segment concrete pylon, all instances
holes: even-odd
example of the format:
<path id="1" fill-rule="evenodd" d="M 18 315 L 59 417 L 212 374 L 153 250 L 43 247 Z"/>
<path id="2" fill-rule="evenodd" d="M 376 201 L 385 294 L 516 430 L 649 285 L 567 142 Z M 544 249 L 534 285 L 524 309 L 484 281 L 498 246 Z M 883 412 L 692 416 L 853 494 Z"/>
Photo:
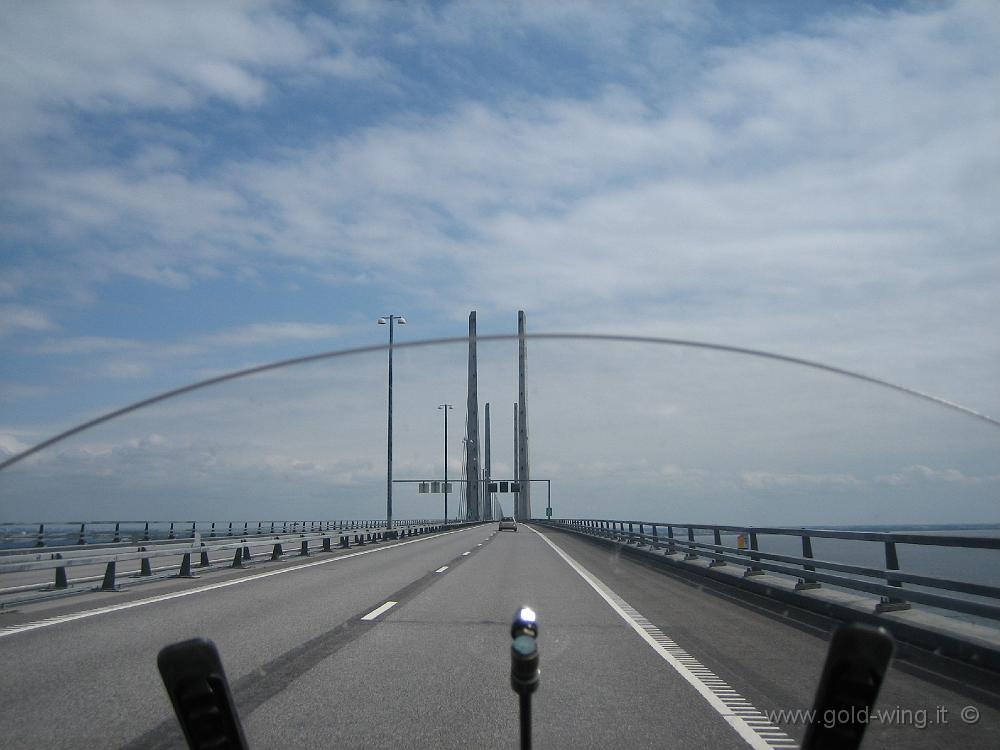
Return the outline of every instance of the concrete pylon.
<path id="1" fill-rule="evenodd" d="M 468 384 L 467 393 L 466 456 L 465 496 L 466 516 L 468 520 L 480 520 L 482 516 L 482 508 L 480 502 L 480 482 L 479 478 L 480 460 L 479 426 L 478 413 L 478 382 L 476 336 L 476 311 L 471 311 L 469 317 Z"/>
<path id="2" fill-rule="evenodd" d="M 484 452 L 483 456 L 484 464 L 483 511 L 483 520 L 493 520 L 493 496 L 489 489 L 491 478 L 491 433 L 490 410 L 490 403 L 487 401 L 484 407 L 485 411 L 484 434 Z"/>
<path id="3" fill-rule="evenodd" d="M 526 366 L 525 314 L 523 310 L 518 312 L 518 335 L 519 350 L 518 363 L 519 367 L 518 434 L 518 478 L 520 490 L 518 497 L 519 501 L 518 519 L 531 519 L 530 486 L 530 473 L 528 427 L 527 383 Z"/>

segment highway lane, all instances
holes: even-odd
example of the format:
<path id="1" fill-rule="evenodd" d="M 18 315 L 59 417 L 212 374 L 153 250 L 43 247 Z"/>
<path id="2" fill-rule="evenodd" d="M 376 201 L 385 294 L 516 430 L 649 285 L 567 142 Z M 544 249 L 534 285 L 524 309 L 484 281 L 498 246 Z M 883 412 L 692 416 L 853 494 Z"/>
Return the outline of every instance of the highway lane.
<path id="1" fill-rule="evenodd" d="M 811 706 L 831 633 L 837 624 L 829 619 L 740 591 L 726 591 L 696 578 L 673 576 L 622 557 L 616 550 L 596 545 L 574 534 L 546 530 L 546 535 L 670 636 L 763 711 L 806 709 Z M 1000 734 L 1000 686 L 995 675 L 900 647 L 882 690 L 877 708 L 885 712 L 885 722 L 873 721 L 869 726 L 865 747 L 937 748 L 957 743 L 967 748 L 995 748 Z M 972 705 L 980 717 L 974 725 L 961 720 L 961 710 Z M 800 740 L 805 726 L 784 722 L 781 727 Z"/>
<path id="2" fill-rule="evenodd" d="M 277 742 L 315 748 L 336 741 L 352 746 L 510 747 L 516 745 L 516 702 L 508 683 L 509 621 L 518 606 L 535 605 L 541 620 L 542 686 L 535 700 L 537 747 L 581 747 L 624 743 L 644 748 L 672 745 L 733 748 L 750 746 L 689 681 L 685 681 L 555 550 L 527 528 L 497 535 L 492 524 L 398 546 L 370 547 L 357 557 L 317 556 L 310 566 L 232 586 L 0 638 L 3 743 L 12 747 L 176 747 L 180 737 L 155 670 L 155 653 L 161 645 L 198 634 L 218 643 L 253 748 Z M 737 602 L 621 558 L 569 534 L 545 534 L 758 709 L 803 708 L 810 706 L 830 624 L 817 620 L 799 624 L 752 601 Z M 954 723 L 935 732 L 915 729 L 893 744 L 920 747 L 960 741 L 970 748 L 995 746 L 997 710 L 979 700 L 983 720 L 973 728 Z M 905 670 L 893 670 L 883 699 L 913 708 L 940 700 L 960 708 L 968 698 Z M 186 589 L 175 581 L 128 593 L 17 613 L 20 621 L 70 612 L 120 597 L 126 602 Z M 389 601 L 399 602 L 372 620 L 361 618 Z M 869 748 L 888 743 L 875 726 Z M 211 575 L 193 584 L 215 585 L 220 580 Z M 780 746 L 780 734 L 761 734 Z M 233 572 L 223 582 L 247 576 Z"/>
<path id="3" fill-rule="evenodd" d="M 169 706 L 154 665 L 157 650 L 163 645 L 199 635 L 213 639 L 221 649 L 229 678 L 236 682 L 275 662 L 379 605 L 382 601 L 483 540 L 493 531 L 492 525 L 423 537 L 395 545 L 367 547 L 344 554 L 318 555 L 307 563 L 257 569 L 252 575 L 285 570 L 289 572 L 174 599 L 0 637 L 0 658 L 6 677 L 0 682 L 3 740 L 10 747 L 119 747 L 166 721 L 173 725 Z M 246 573 L 221 580 L 210 576 L 195 582 L 159 582 L 129 593 L 91 595 L 71 601 L 33 605 L 2 620 L 7 627 L 45 617 L 62 616 L 107 605 L 110 600 L 125 604 L 245 578 Z M 263 679 L 273 689 L 285 689 L 295 676 L 285 673 Z M 308 661 L 294 664 L 298 669 L 308 668 Z"/>

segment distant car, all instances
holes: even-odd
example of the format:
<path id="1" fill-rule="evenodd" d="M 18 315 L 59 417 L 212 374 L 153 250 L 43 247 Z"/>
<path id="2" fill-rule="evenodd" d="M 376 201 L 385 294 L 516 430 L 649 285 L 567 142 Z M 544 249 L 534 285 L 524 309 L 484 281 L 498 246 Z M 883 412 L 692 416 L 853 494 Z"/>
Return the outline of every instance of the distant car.
<path id="1" fill-rule="evenodd" d="M 517 531 L 517 524 L 516 520 L 512 517 L 501 517 L 499 524 L 499 530 L 502 531 L 506 529 L 509 530 Z"/>

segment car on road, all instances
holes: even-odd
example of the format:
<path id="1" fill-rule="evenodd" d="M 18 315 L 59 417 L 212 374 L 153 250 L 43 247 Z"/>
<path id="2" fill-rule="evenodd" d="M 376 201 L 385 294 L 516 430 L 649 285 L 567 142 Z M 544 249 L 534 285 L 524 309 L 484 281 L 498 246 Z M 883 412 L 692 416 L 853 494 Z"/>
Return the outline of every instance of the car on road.
<path id="1" fill-rule="evenodd" d="M 499 531 L 510 530 L 517 531 L 517 524 L 516 520 L 512 517 L 501 517 L 499 524 Z"/>

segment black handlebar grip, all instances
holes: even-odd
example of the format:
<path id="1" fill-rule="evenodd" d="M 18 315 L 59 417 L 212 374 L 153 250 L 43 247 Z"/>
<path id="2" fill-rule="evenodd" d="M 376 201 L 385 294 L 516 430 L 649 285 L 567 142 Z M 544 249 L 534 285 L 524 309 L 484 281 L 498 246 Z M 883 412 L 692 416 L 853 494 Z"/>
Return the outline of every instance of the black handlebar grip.
<path id="1" fill-rule="evenodd" d="M 867 724 L 894 651 L 894 640 L 884 628 L 853 623 L 840 626 L 833 636 L 814 703 L 814 716 L 807 728 L 801 750 L 852 750 L 860 746 Z"/>
<path id="2" fill-rule="evenodd" d="M 211 641 L 198 638 L 169 645 L 159 652 L 157 660 L 158 668 L 189 747 L 195 750 L 202 748 L 214 748 L 229 750 L 249 750 L 247 745 L 217 649 Z"/>

